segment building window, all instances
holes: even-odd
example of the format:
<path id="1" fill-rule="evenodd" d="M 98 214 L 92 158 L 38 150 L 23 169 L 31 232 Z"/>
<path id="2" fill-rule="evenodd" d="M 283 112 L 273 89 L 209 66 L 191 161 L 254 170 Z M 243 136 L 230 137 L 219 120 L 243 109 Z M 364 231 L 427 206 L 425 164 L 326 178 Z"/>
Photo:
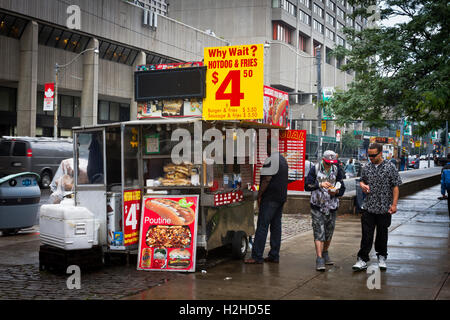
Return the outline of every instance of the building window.
<path id="1" fill-rule="evenodd" d="M 345 45 L 345 41 L 342 37 L 338 36 L 337 37 L 337 44 L 341 46 L 344 46 Z"/>
<path id="2" fill-rule="evenodd" d="M 341 19 L 345 19 L 345 13 L 342 9 L 338 8 L 337 10 L 337 14 Z"/>
<path id="3" fill-rule="evenodd" d="M 324 11 L 321 7 L 314 3 L 313 8 L 313 12 L 322 18 L 323 18 L 324 12 Z"/>
<path id="4" fill-rule="evenodd" d="M 349 16 L 347 16 L 346 21 L 346 22 L 348 26 L 353 27 L 354 23 L 354 20 Z"/>
<path id="5" fill-rule="evenodd" d="M 283 9 L 291 14 L 291 15 L 296 16 L 297 12 L 297 8 L 296 5 L 295 5 L 289 1 L 285 0 L 281 0 L 277 1 L 273 1 L 273 7 L 278 7 Z"/>
<path id="6" fill-rule="evenodd" d="M 291 44 L 292 42 L 291 36 L 292 30 L 286 25 L 280 22 L 274 22 L 273 25 L 273 40 L 277 40 L 285 42 Z"/>
<path id="7" fill-rule="evenodd" d="M 348 1 L 347 3 L 347 10 L 349 13 L 353 13 L 354 8 Z"/>
<path id="8" fill-rule="evenodd" d="M 311 8 L 311 4 L 310 0 L 300 0 L 300 3 L 304 5 L 306 7 L 310 9 Z"/>
<path id="9" fill-rule="evenodd" d="M 313 55 L 316 56 L 317 54 L 318 49 L 319 51 L 318 47 L 321 46 L 321 47 L 322 48 L 321 44 L 315 41 L 313 43 Z M 321 50 L 323 49 L 321 49 L 319 49 Z"/>
<path id="10" fill-rule="evenodd" d="M 109 123 L 123 121 L 130 121 L 130 104 L 120 104 L 116 102 L 113 102 L 100 100 L 98 103 L 98 117 L 99 123 Z"/>
<path id="11" fill-rule="evenodd" d="M 330 0 L 326 0 L 326 6 L 334 12 L 335 10 L 335 4 L 334 2 Z"/>
<path id="12" fill-rule="evenodd" d="M 326 14 L 326 22 L 331 25 L 334 26 L 335 26 L 335 18 L 329 14 L 327 12 Z"/>
<path id="13" fill-rule="evenodd" d="M 300 21 L 308 25 L 311 25 L 311 19 L 310 15 L 309 15 L 301 10 L 300 11 Z"/>
<path id="14" fill-rule="evenodd" d="M 331 40 L 334 41 L 335 41 L 335 33 L 329 29 L 327 27 L 326 29 L 326 37 Z"/>
<path id="15" fill-rule="evenodd" d="M 355 23 L 355 30 L 359 32 L 363 31 L 362 30 L 362 28 L 359 24 Z"/>
<path id="16" fill-rule="evenodd" d="M 337 30 L 342 32 L 345 26 L 343 26 L 345 25 L 339 22 L 337 22 Z"/>
<path id="17" fill-rule="evenodd" d="M 60 101 L 59 105 L 61 112 L 61 116 L 66 117 L 72 117 L 74 116 L 73 97 L 69 96 L 61 95 L 59 97 L 59 101 Z"/>
<path id="18" fill-rule="evenodd" d="M 333 51 L 327 47 L 326 50 L 326 63 L 332 65 L 333 63 L 332 55 Z"/>
<path id="19" fill-rule="evenodd" d="M 337 0 L 337 4 L 338 3 L 343 6 L 345 7 L 345 0 Z"/>
<path id="20" fill-rule="evenodd" d="M 310 38 L 304 35 L 300 34 L 299 37 L 299 49 L 303 51 L 304 52 L 309 52 L 308 47 L 308 39 Z"/>
<path id="21" fill-rule="evenodd" d="M 98 119 L 104 121 L 108 121 L 109 119 L 109 102 L 105 101 L 99 101 L 98 106 Z"/>
<path id="22" fill-rule="evenodd" d="M 16 39 L 20 39 L 26 26 L 28 22 L 27 20 L 14 16 L 2 13 L 0 13 L 0 35 L 11 37 Z"/>
<path id="23" fill-rule="evenodd" d="M 314 30 L 315 30 L 322 34 L 324 33 L 324 28 L 323 24 L 322 24 L 316 20 L 314 18 L 313 22 L 313 26 Z"/>
<path id="24" fill-rule="evenodd" d="M 16 89 L 4 87 L 0 87 L 0 111 L 13 112 L 17 111 L 16 110 Z"/>

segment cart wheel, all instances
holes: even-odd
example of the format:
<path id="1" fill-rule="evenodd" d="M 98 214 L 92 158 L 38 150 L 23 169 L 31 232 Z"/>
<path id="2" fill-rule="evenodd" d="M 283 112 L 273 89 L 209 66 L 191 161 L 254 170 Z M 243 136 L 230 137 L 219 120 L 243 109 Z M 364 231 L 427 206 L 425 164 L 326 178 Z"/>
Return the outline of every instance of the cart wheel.
<path id="1" fill-rule="evenodd" d="M 234 233 L 232 241 L 232 255 L 234 259 L 240 259 L 244 258 L 247 253 L 248 247 L 248 238 L 245 232 L 241 231 L 238 231 Z"/>

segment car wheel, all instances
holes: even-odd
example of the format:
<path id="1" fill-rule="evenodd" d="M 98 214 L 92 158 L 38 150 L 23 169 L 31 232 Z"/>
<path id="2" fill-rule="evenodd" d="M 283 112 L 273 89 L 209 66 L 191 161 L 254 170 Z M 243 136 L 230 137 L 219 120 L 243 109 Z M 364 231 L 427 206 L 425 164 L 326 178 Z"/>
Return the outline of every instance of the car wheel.
<path id="1" fill-rule="evenodd" d="M 44 171 L 41 175 L 40 184 L 42 189 L 43 188 L 49 188 L 51 183 L 52 179 L 50 172 L 46 171 Z"/>
<path id="2" fill-rule="evenodd" d="M 248 238 L 245 232 L 241 231 L 238 231 L 234 233 L 232 241 L 232 255 L 234 259 L 240 259 L 244 258 L 247 253 L 248 247 Z"/>

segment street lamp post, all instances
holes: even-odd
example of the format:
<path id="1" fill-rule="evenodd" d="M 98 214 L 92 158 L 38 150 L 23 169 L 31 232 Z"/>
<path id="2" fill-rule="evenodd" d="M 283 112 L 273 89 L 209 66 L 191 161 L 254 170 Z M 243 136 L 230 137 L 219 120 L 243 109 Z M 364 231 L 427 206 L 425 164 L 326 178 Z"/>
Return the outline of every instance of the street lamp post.
<path id="1" fill-rule="evenodd" d="M 73 59 L 68 63 L 63 65 L 59 65 L 57 62 L 55 65 L 55 93 L 54 114 L 54 131 L 53 135 L 55 140 L 57 139 L 58 135 L 58 76 L 59 70 L 60 68 L 64 68 L 70 65 L 80 57 L 80 56 L 89 51 L 94 51 L 95 55 L 99 53 L 99 49 L 97 48 L 89 48 L 81 52 Z"/>

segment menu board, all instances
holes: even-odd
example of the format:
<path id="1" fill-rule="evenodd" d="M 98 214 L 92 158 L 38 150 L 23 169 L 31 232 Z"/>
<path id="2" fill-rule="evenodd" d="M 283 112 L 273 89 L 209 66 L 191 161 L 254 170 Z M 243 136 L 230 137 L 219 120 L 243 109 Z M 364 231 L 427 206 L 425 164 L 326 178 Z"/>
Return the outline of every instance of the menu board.
<path id="1" fill-rule="evenodd" d="M 134 190 L 128 190 L 124 192 L 124 207 L 123 222 L 124 226 L 123 241 L 124 246 L 128 247 L 134 245 L 136 248 L 139 238 L 139 225 L 141 210 L 140 206 L 141 204 L 141 191 L 138 189 Z"/>
<path id="2" fill-rule="evenodd" d="M 287 160 L 289 168 L 288 172 L 289 178 L 288 190 L 300 191 L 304 191 L 305 158 L 306 138 L 306 130 L 284 130 L 280 132 L 279 145 L 279 151 Z"/>
<path id="3" fill-rule="evenodd" d="M 199 195 L 181 195 L 179 196 L 144 196 L 143 201 L 143 213 L 141 219 L 141 223 L 139 249 L 138 270 L 163 271 L 194 272 L 196 260 L 196 247 L 197 225 L 199 199 Z"/>
<path id="4" fill-rule="evenodd" d="M 276 126 L 287 127 L 287 118 L 289 102 L 289 97 L 288 93 L 284 92 L 268 86 L 264 86 L 264 116 L 263 123 L 274 125 Z"/>

